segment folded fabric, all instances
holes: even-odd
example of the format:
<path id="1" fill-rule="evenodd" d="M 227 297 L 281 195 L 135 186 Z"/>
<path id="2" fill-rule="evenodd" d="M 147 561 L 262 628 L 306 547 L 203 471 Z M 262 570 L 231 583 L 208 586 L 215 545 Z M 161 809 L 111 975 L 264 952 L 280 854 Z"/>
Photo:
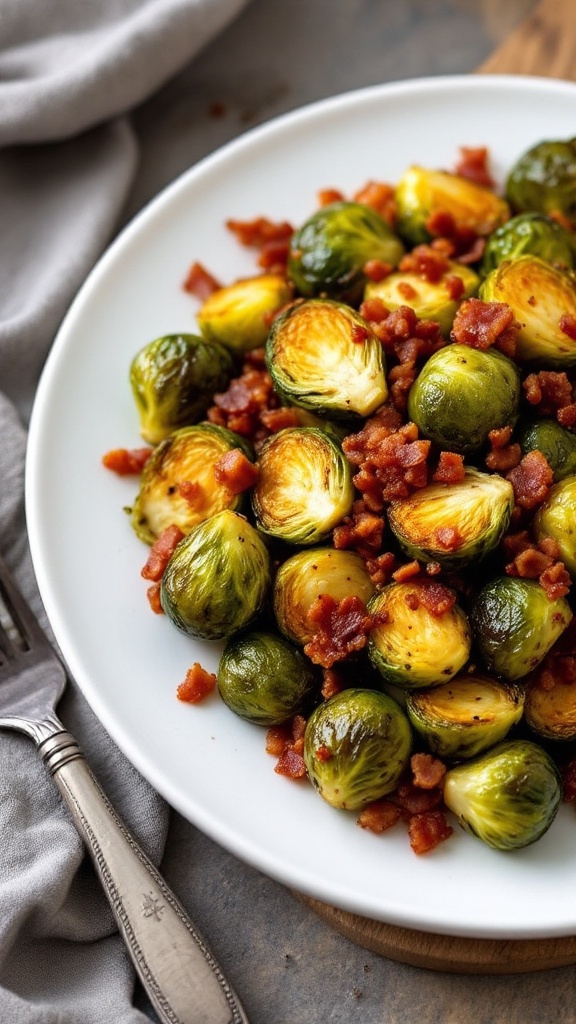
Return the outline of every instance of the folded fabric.
<path id="1" fill-rule="evenodd" d="M 27 421 L 40 371 L 59 323 L 80 284 L 113 235 L 129 192 L 139 157 L 128 113 L 185 65 L 244 6 L 247 0 L 42 0 L 3 0 L 1 13 L 0 92 L 0 506 L 0 549 L 33 607 L 48 630 L 35 584 L 26 538 L 23 495 Z M 27 738 L 6 732 L 0 739 L 0 1020 L 10 1024 L 136 1024 L 149 1018 L 133 1005 L 134 975 L 106 901 L 56 789 Z M 150 856 L 160 860 L 167 828 L 168 808 L 112 743 L 73 683 L 58 709 L 63 720 L 79 741 L 109 797 Z"/>

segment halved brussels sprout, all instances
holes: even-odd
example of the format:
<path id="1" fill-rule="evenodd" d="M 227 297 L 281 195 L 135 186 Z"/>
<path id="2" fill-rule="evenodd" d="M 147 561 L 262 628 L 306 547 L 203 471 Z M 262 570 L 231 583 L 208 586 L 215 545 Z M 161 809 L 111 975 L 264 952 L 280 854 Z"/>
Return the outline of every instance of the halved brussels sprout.
<path id="1" fill-rule="evenodd" d="M 532 254 L 548 262 L 567 269 L 573 269 L 576 253 L 574 240 L 570 232 L 556 221 L 542 213 L 530 211 L 518 214 L 494 231 L 487 239 L 480 267 L 482 276 L 486 276 L 506 260 L 516 259 L 527 254 Z"/>
<path id="2" fill-rule="evenodd" d="M 258 458 L 259 476 L 252 492 L 252 506 L 259 528 L 265 533 L 295 545 L 309 545 L 318 543 L 327 538 L 332 530 L 351 509 L 354 498 L 350 467 L 337 441 L 324 431 L 310 427 L 285 428 L 269 437 L 261 447 Z"/>
<path id="3" fill-rule="evenodd" d="M 411 730 L 407 717 L 398 704 L 386 694 L 373 690 L 353 688 L 344 690 L 317 707 L 308 720 L 305 733 L 304 759 L 310 780 L 322 798 L 334 807 L 349 810 L 357 810 L 393 791 L 406 767 L 410 756 L 412 739 Z"/>
<path id="4" fill-rule="evenodd" d="M 558 680 L 550 689 L 543 687 L 536 678 L 527 684 L 524 713 L 527 724 L 538 736 L 548 740 L 563 742 L 576 741 L 576 680 Z"/>
<path id="5" fill-rule="evenodd" d="M 388 524 L 405 553 L 423 563 L 439 562 L 445 570 L 457 569 L 472 561 L 478 561 L 497 546 L 508 527 L 514 505 L 514 492 L 511 484 L 500 475 L 481 472 L 472 467 L 466 467 L 462 481 L 452 484 L 432 483 L 416 491 L 407 499 L 391 502 L 388 511 Z"/>
<path id="6" fill-rule="evenodd" d="M 330 594 L 337 602 L 349 596 L 358 596 L 366 605 L 374 593 L 375 587 L 368 573 L 364 559 L 353 551 L 328 547 L 302 550 L 292 555 L 278 568 L 273 587 L 273 604 L 275 617 L 279 627 L 285 635 L 301 646 L 311 641 L 315 632 L 308 619 L 308 613 L 320 595 Z"/>
<path id="7" fill-rule="evenodd" d="M 486 301 L 504 302 L 512 309 L 520 327 L 517 336 L 516 358 L 521 361 L 532 361 L 561 369 L 576 366 L 576 340 L 562 329 L 562 324 L 576 317 L 576 280 L 572 274 L 562 270 L 533 255 L 526 255 L 514 260 L 504 262 L 484 279 L 479 292 L 480 298 Z"/>
<path id="8" fill-rule="evenodd" d="M 176 627 L 187 635 L 205 640 L 227 639 L 248 626 L 263 608 L 271 584 L 271 565 L 268 550 L 257 530 L 242 516 L 228 510 L 223 510 L 193 528 L 176 547 L 162 575 L 160 599 L 163 610 Z"/>
<path id="9" fill-rule="evenodd" d="M 531 210 L 549 214 L 560 213 L 571 221 L 576 220 L 576 140 L 545 140 L 531 147 L 517 160 L 509 173 L 505 190 L 507 199 L 515 211 Z"/>
<path id="10" fill-rule="evenodd" d="M 414 164 L 406 170 L 398 182 L 396 187 L 397 227 L 399 235 L 413 245 L 428 241 L 432 238 L 428 225 L 429 220 L 434 214 L 445 213 L 450 214 L 458 225 L 472 229 L 477 235 L 486 236 L 510 217 L 510 210 L 507 202 L 487 188 L 478 184 L 467 178 L 441 170 L 430 170 Z"/>
<path id="11" fill-rule="evenodd" d="M 437 281 L 432 281 L 414 272 L 395 271 L 379 282 L 369 282 L 365 290 L 365 298 L 379 297 L 388 309 L 395 310 L 402 306 L 407 306 L 413 309 L 419 318 L 437 322 L 444 337 L 449 337 L 455 315 L 462 300 L 476 294 L 480 283 L 480 277 L 472 268 L 450 261 L 448 268 L 443 276 Z M 463 291 L 455 300 L 450 278 L 460 278 Z"/>
<path id="12" fill-rule="evenodd" d="M 220 659 L 217 676 L 219 693 L 226 705 L 235 713 L 246 720 L 259 725 L 269 726 L 280 724 L 303 710 L 314 691 L 317 681 L 311 662 L 285 638 L 271 632 L 254 630 L 240 635 L 229 640 Z"/>
<path id="13" fill-rule="evenodd" d="M 251 278 L 241 280 L 213 292 L 204 302 L 196 317 L 203 336 L 209 340 L 219 342 L 234 352 L 241 353 L 262 346 L 267 338 L 272 316 L 292 299 L 292 292 L 289 284 L 284 277 L 278 274 L 264 274 Z"/>
<path id="14" fill-rule="evenodd" d="M 524 689 L 518 684 L 507 685 L 477 672 L 459 674 L 450 681 L 440 686 L 407 694 L 406 709 L 413 728 L 422 736 L 431 752 L 443 759 L 466 759 L 476 756 L 504 739 L 512 727 L 521 720 L 524 704 Z"/>
<path id="15" fill-rule="evenodd" d="M 509 681 L 517 680 L 531 672 L 540 662 L 570 622 L 573 615 L 565 598 L 550 599 L 541 585 L 534 580 L 505 576 L 491 579 L 480 591 L 474 603 L 470 616 L 475 643 L 486 669 Z"/>
<path id="16" fill-rule="evenodd" d="M 245 439 L 223 427 L 204 423 L 182 428 L 165 438 L 154 450 L 144 466 L 140 479 L 140 487 L 131 512 L 131 523 L 138 537 L 150 545 L 167 526 L 176 525 L 185 533 L 202 521 L 225 508 L 240 511 L 246 499 L 243 494 L 234 494 L 223 484 L 218 482 L 214 472 L 215 463 L 227 452 L 239 447 L 248 458 L 253 459 L 253 454 Z"/>
<path id="17" fill-rule="evenodd" d="M 544 504 L 540 506 L 534 518 L 534 528 L 537 540 L 542 540 L 547 537 L 552 537 L 557 543 L 560 550 L 560 558 L 573 578 L 576 579 L 576 475 L 570 475 L 552 485 Z"/>
<path id="18" fill-rule="evenodd" d="M 321 415 L 354 419 L 368 416 L 385 401 L 388 393 L 382 344 L 359 314 L 347 305 L 329 300 L 312 299 L 292 304 L 273 324 L 266 346 L 267 365 L 276 389 L 286 401 Z"/>
<path id="19" fill-rule="evenodd" d="M 348 201 L 338 201 L 323 207 L 311 216 L 292 237 L 287 271 L 299 294 L 306 297 L 322 295 L 353 303 L 360 299 L 366 280 L 364 267 L 368 260 L 380 260 L 395 267 L 404 253 L 404 246 L 385 220 L 375 211 L 364 204 Z"/>
<path id="20" fill-rule="evenodd" d="M 145 345 L 134 357 L 130 366 L 129 380 L 139 419 L 141 437 L 154 446 L 176 429 L 199 421 L 213 402 L 214 393 L 225 389 L 235 369 L 230 351 L 217 343 L 209 343 L 201 337 L 189 334 L 173 334 L 158 338 Z"/>
<path id="21" fill-rule="evenodd" d="M 416 583 L 408 581 L 389 584 L 375 594 L 368 605 L 368 611 L 381 619 L 371 630 L 368 641 L 368 653 L 370 660 L 385 681 L 405 689 L 425 688 L 446 682 L 459 672 L 468 660 L 471 643 L 471 632 L 466 614 L 456 602 L 449 610 L 434 614 L 426 607 L 425 594 L 426 587 L 434 586 L 424 581 Z"/>
<path id="22" fill-rule="evenodd" d="M 559 809 L 562 792 L 560 775 L 553 760 L 541 747 L 528 740 L 507 740 L 477 758 L 450 769 L 445 776 L 444 789 L 444 801 L 457 818 L 464 830 L 480 839 L 492 848 L 500 850 L 512 850 L 526 847 L 540 838 L 551 825 Z"/>
<path id="23" fill-rule="evenodd" d="M 545 457 L 554 474 L 554 482 L 560 481 L 568 476 L 576 474 L 576 434 L 562 427 L 557 420 L 549 419 L 541 419 L 528 424 L 523 427 L 519 439 L 523 454 L 536 450 L 540 451 Z"/>
<path id="24" fill-rule="evenodd" d="M 495 349 L 479 350 L 463 344 L 449 344 L 432 354 L 422 368 L 409 392 L 408 401 L 408 416 L 418 427 L 421 434 L 443 449 L 463 454 L 477 451 L 485 445 L 491 430 L 515 424 L 518 414 L 521 390 L 519 370 L 512 361 Z"/>

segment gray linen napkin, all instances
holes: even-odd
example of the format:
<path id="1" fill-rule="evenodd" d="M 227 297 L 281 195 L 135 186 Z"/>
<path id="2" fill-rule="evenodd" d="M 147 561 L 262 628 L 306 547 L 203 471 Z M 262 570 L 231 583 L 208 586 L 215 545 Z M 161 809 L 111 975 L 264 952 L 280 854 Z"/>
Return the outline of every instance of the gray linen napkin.
<path id="1" fill-rule="evenodd" d="M 39 374 L 59 323 L 77 289 L 112 236 L 128 196 L 139 155 L 128 113 L 185 65 L 240 11 L 246 0 L 42 0 L 0 0 L 0 548 L 42 622 L 46 623 L 35 584 L 26 538 L 23 503 L 26 426 Z M 0 1022 L 12 1024 L 132 1024 L 149 1019 L 133 1005 L 134 975 L 106 903 L 75 830 L 29 740 L 8 732 L 0 734 Z M 60 705 L 61 717 L 80 742 L 110 798 L 151 857 L 160 860 L 169 817 L 165 804 L 116 749 L 73 684 Z"/>

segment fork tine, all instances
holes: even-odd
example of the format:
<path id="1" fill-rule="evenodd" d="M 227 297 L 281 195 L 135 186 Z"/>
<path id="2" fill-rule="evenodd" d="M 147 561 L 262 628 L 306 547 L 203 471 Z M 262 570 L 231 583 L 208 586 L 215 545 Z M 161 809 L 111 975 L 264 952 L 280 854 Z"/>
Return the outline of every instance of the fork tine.
<path id="1" fill-rule="evenodd" d="M 12 622 L 20 637 L 27 647 L 31 647 L 34 642 L 47 642 L 45 637 L 35 616 L 13 579 L 11 573 L 2 557 L 0 557 L 0 595 Z M 14 655 L 16 648 L 5 627 L 0 620 L 0 648 L 8 658 Z"/>

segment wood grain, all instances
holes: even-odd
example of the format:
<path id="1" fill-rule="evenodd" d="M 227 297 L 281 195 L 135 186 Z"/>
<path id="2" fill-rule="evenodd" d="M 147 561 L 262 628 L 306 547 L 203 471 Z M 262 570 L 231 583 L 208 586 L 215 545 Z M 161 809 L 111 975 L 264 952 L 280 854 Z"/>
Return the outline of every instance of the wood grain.
<path id="1" fill-rule="evenodd" d="M 472 939 L 427 933 L 371 920 L 327 905 L 308 897 L 294 893 L 296 897 L 333 928 L 352 942 L 389 959 L 413 966 L 447 973 L 504 975 L 553 969 L 576 963 L 576 937 L 562 937 L 550 939 L 510 940 Z"/>
<path id="2" fill-rule="evenodd" d="M 573 0 L 542 0 L 534 10 L 477 69 L 477 73 L 530 75 L 573 80 L 576 76 L 576 7 Z"/>
<path id="3" fill-rule="evenodd" d="M 392 960 L 427 969 L 451 973 L 502 975 L 538 971 L 576 964 L 576 936 L 547 939 L 521 940 L 480 940 L 432 934 L 390 925 L 351 914 L 296 893 L 295 896 L 338 932 L 358 945 Z M 487 74 L 516 74 L 569 79 L 576 79 L 576 0 L 542 0 L 535 8 L 476 71 Z"/>

